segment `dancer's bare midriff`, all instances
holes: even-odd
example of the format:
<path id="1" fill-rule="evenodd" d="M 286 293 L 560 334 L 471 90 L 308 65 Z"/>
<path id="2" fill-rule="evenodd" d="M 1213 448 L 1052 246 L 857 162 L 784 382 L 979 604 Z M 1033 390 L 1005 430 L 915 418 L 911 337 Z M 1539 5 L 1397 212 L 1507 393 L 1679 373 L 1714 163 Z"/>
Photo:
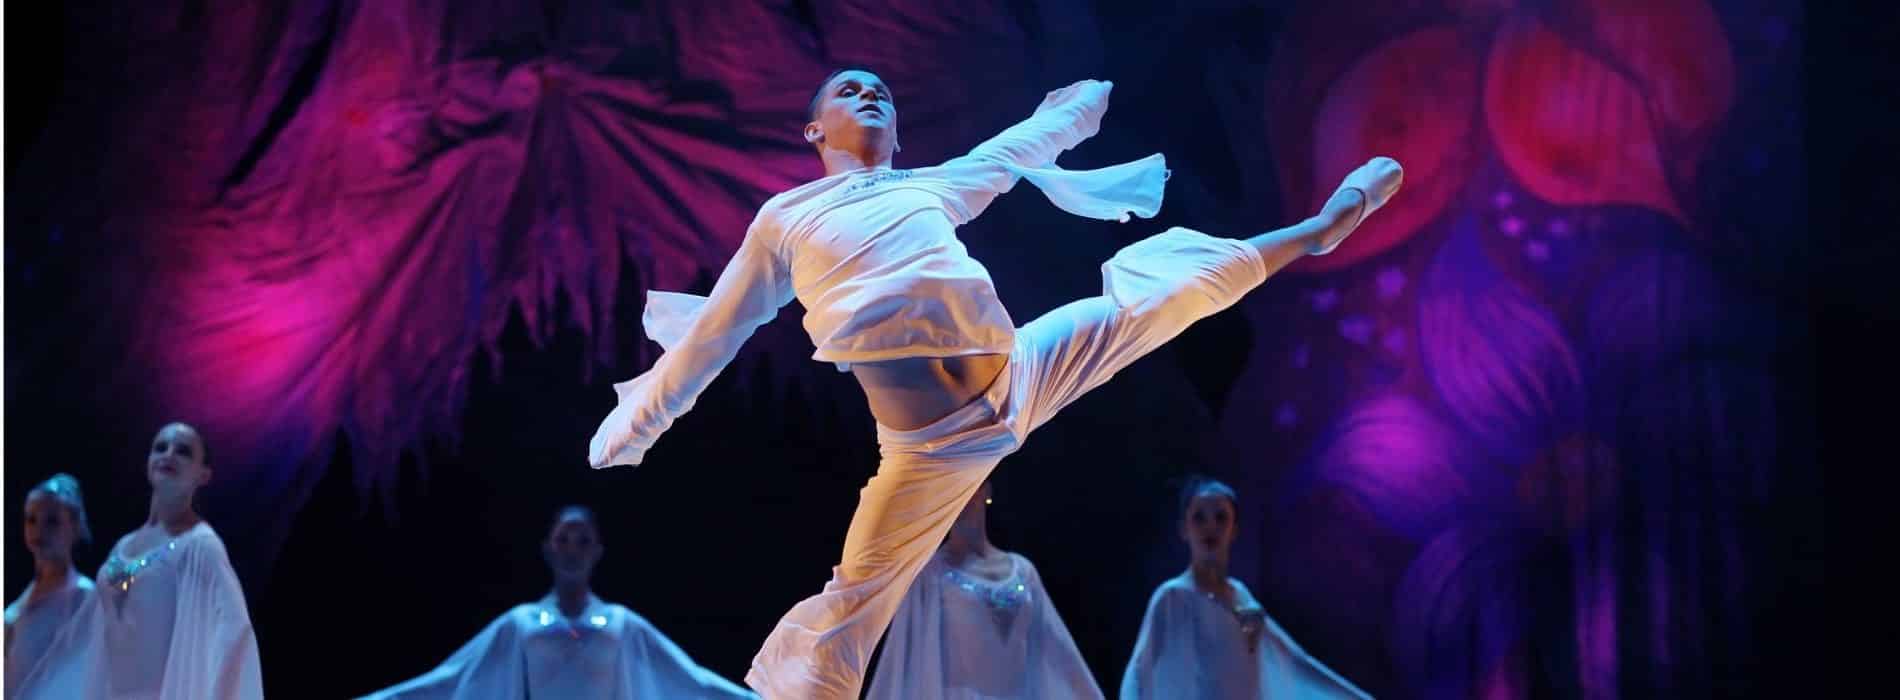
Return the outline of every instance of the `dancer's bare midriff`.
<path id="1" fill-rule="evenodd" d="M 986 391 L 1007 365 L 1009 357 L 1003 353 L 938 358 L 909 358 L 852 364 L 852 371 L 865 393 L 872 415 L 880 425 L 897 430 L 912 430 L 926 426 L 966 405 Z"/>

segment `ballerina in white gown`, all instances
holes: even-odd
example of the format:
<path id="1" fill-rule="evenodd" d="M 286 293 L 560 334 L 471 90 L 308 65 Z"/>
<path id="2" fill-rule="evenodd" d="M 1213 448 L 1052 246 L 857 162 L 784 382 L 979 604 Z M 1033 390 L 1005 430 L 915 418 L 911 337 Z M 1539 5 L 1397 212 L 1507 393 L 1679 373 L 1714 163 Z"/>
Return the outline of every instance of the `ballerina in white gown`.
<path id="1" fill-rule="evenodd" d="M 868 700 L 1084 700 L 1104 697 L 1029 559 L 997 548 L 987 538 L 986 517 L 993 490 L 986 480 L 962 510 L 944 542 L 913 583 L 886 636 L 867 696 Z"/>
<path id="2" fill-rule="evenodd" d="M 1236 495 L 1231 488 L 1217 481 L 1196 479 L 1184 489 L 1180 535 L 1189 544 L 1192 560 L 1187 571 L 1161 584 L 1151 598 L 1136 646 L 1125 672 L 1120 693 L 1121 700 L 1229 700 L 1344 699 L 1367 700 L 1371 697 L 1306 653 L 1264 610 L 1242 582 L 1227 575 L 1228 557 L 1236 532 Z"/>
<path id="3" fill-rule="evenodd" d="M 500 616 L 435 669 L 409 681 L 367 696 L 376 700 L 556 698 L 584 698 L 604 700 L 730 698 L 756 698 L 750 692 L 700 666 L 645 619 L 622 605 L 604 602 L 591 592 L 588 581 L 603 552 L 593 512 L 583 506 L 569 506 L 560 511 L 542 548 L 555 580 L 554 590 L 538 601 L 519 605 Z"/>
<path id="4" fill-rule="evenodd" d="M 13 698 L 25 676 L 44 655 L 57 633 L 92 597 L 95 583 L 76 569 L 72 555 L 76 544 L 90 542 L 91 537 L 78 480 L 62 472 L 33 487 L 26 496 L 23 530 L 25 543 L 35 560 L 35 578 L 12 604 L 5 608 L 5 677 L 6 697 Z"/>

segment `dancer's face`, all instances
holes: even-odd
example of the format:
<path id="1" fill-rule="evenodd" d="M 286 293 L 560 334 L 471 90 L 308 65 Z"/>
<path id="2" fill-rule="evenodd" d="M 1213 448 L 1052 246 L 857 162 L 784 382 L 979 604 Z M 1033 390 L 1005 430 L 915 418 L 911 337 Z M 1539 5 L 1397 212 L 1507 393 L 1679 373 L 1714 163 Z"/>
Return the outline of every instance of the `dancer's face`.
<path id="1" fill-rule="evenodd" d="M 207 483 L 211 477 L 211 470 L 204 461 L 204 441 L 193 427 L 180 423 L 172 423 L 162 428 L 155 437 L 148 455 L 147 472 L 148 482 L 158 491 L 167 492 L 192 491 Z"/>
<path id="2" fill-rule="evenodd" d="M 1215 493 L 1203 493 L 1190 500 L 1182 525 L 1182 536 L 1189 546 L 1194 560 L 1225 560 L 1235 537 L 1237 527 L 1233 503 L 1223 495 Z"/>
<path id="3" fill-rule="evenodd" d="M 26 503 L 23 530 L 26 546 L 37 560 L 70 561 L 72 548 L 78 537 L 77 523 L 70 508 L 57 497 L 44 491 L 34 491 L 29 496 Z"/>
<path id="4" fill-rule="evenodd" d="M 564 515 L 555 525 L 544 544 L 544 553 L 548 563 L 557 578 L 574 578 L 587 579 L 603 554 L 603 547 L 593 522 L 582 514 L 575 512 Z"/>
<path id="5" fill-rule="evenodd" d="M 864 71 L 850 70 L 833 77 L 823 88 L 813 119 L 804 130 L 808 143 L 854 152 L 871 150 L 878 162 L 888 162 L 897 142 L 897 111 L 889 89 L 877 75 Z"/>

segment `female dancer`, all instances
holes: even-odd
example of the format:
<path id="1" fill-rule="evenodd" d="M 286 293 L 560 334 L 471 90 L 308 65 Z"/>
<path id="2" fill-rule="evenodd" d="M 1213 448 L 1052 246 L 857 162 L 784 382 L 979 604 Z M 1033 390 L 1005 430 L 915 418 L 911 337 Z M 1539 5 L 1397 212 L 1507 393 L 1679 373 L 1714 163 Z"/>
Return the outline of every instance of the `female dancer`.
<path id="1" fill-rule="evenodd" d="M 58 473 L 30 490 L 26 497 L 23 533 L 27 548 L 35 559 L 35 579 L 5 611 L 5 677 L 8 698 L 14 695 L 26 675 L 41 658 L 59 630 L 92 598 L 95 584 L 75 568 L 72 556 L 75 544 L 90 542 L 91 537 L 79 483 L 73 476 Z"/>
<path id="2" fill-rule="evenodd" d="M 986 520 L 992 489 L 986 480 L 958 516 L 943 544 L 915 580 L 888 632 L 867 696 L 871 700 L 1070 700 L 1104 697 L 1042 584 L 1038 572 L 1026 557 L 996 548 L 987 538 Z"/>
<path id="3" fill-rule="evenodd" d="M 1295 698 L 1369 700 L 1369 696 L 1309 656 L 1267 615 L 1245 585 L 1227 575 L 1228 557 L 1235 535 L 1237 499 L 1233 490 L 1221 482 L 1196 478 L 1183 489 L 1180 535 L 1189 546 L 1191 558 L 1187 571 L 1161 584 L 1152 595 L 1133 655 L 1124 675 L 1120 693 L 1122 700 L 1158 698 L 1205 700 L 1247 700 Z"/>
<path id="4" fill-rule="evenodd" d="M 958 510 L 999 461 L 1060 409 L 1208 315 L 1219 312 L 1301 255 L 1327 253 L 1396 192 L 1403 177 L 1396 161 L 1378 157 L 1353 172 L 1314 218 L 1241 241 L 1175 228 L 1126 247 L 1103 265 L 1103 295 L 1070 303 L 1016 329 L 982 265 L 970 258 L 954 232 L 1025 177 L 1070 213 L 1114 220 L 1157 213 L 1167 172 L 1161 155 L 1092 172 L 1055 168 L 1055 157 L 1098 132 L 1112 84 L 1086 80 L 1050 93 L 1031 117 L 942 166 L 893 171 L 897 113 L 891 91 L 874 73 L 847 69 L 827 78 L 812 103 L 804 137 L 815 147 L 828 175 L 766 201 L 708 298 L 650 291 L 644 331 L 666 350 L 648 371 L 615 387 L 619 400 L 590 442 L 592 466 L 638 465 L 660 434 L 690 407 L 751 333 L 795 297 L 806 307 L 805 325 L 817 348 L 814 357 L 855 373 L 877 422 L 882 461 L 862 493 L 831 582 L 787 613 L 756 655 L 746 682 L 771 699 L 857 698 L 868 658 L 909 586 L 947 533 Z"/>
<path id="5" fill-rule="evenodd" d="M 519 605 L 502 615 L 435 669 L 403 684 L 366 696 L 378 700 L 524 698 L 591 698 L 629 700 L 640 698 L 750 698 L 754 695 L 698 665 L 647 621 L 624 606 L 599 600 L 590 590 L 589 579 L 603 552 L 593 512 L 583 506 L 569 506 L 559 511 L 542 549 L 554 579 L 554 590 L 537 602 Z"/>
<path id="6" fill-rule="evenodd" d="M 245 600 L 221 539 L 193 509 L 194 494 L 213 477 L 208 446 L 195 428 L 174 422 L 159 430 L 147 455 L 146 476 L 153 489 L 147 523 L 118 541 L 98 574 L 99 591 L 54 642 L 43 661 L 23 681 L 20 698 L 92 699 L 203 698 L 209 700 L 262 698 L 261 673 L 256 644 Z"/>

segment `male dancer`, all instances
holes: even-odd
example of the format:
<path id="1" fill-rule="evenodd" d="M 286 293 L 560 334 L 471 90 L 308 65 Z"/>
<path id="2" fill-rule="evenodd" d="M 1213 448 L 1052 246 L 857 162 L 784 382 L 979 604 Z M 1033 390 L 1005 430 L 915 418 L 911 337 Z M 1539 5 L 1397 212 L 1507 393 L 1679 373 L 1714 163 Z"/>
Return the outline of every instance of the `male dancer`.
<path id="1" fill-rule="evenodd" d="M 804 134 L 824 163 L 826 176 L 768 199 L 708 297 L 651 291 L 643 320 L 647 334 L 666 350 L 648 371 L 614 387 L 620 399 L 590 442 L 592 466 L 637 465 L 660 434 L 690 407 L 751 333 L 795 297 L 802 302 L 816 360 L 833 362 L 856 375 L 877 425 L 882 461 L 860 495 L 838 566 L 822 592 L 797 604 L 780 622 L 754 660 L 745 681 L 768 699 L 857 698 L 869 657 L 917 573 L 939 546 L 960 510 L 998 462 L 1063 407 L 1200 319 L 1224 309 L 1300 255 L 1328 253 L 1398 190 L 1403 172 L 1390 158 L 1375 158 L 1350 174 L 1318 214 L 1298 224 L 1243 240 L 1215 237 L 1177 227 L 1124 248 L 1103 265 L 1103 295 L 1071 302 L 1017 329 L 997 297 L 988 273 L 954 236 L 956 227 L 974 218 L 1022 177 L 1032 181 L 1058 207 L 1078 215 L 1121 221 L 1158 212 L 1167 172 L 1161 155 L 1099 170 L 1067 171 L 1054 166 L 1055 157 L 1098 132 L 1113 84 L 1085 80 L 1050 93 L 1031 117 L 941 166 L 894 171 L 897 111 L 889 88 L 870 71 L 842 70 L 827 78 L 812 101 Z"/>

